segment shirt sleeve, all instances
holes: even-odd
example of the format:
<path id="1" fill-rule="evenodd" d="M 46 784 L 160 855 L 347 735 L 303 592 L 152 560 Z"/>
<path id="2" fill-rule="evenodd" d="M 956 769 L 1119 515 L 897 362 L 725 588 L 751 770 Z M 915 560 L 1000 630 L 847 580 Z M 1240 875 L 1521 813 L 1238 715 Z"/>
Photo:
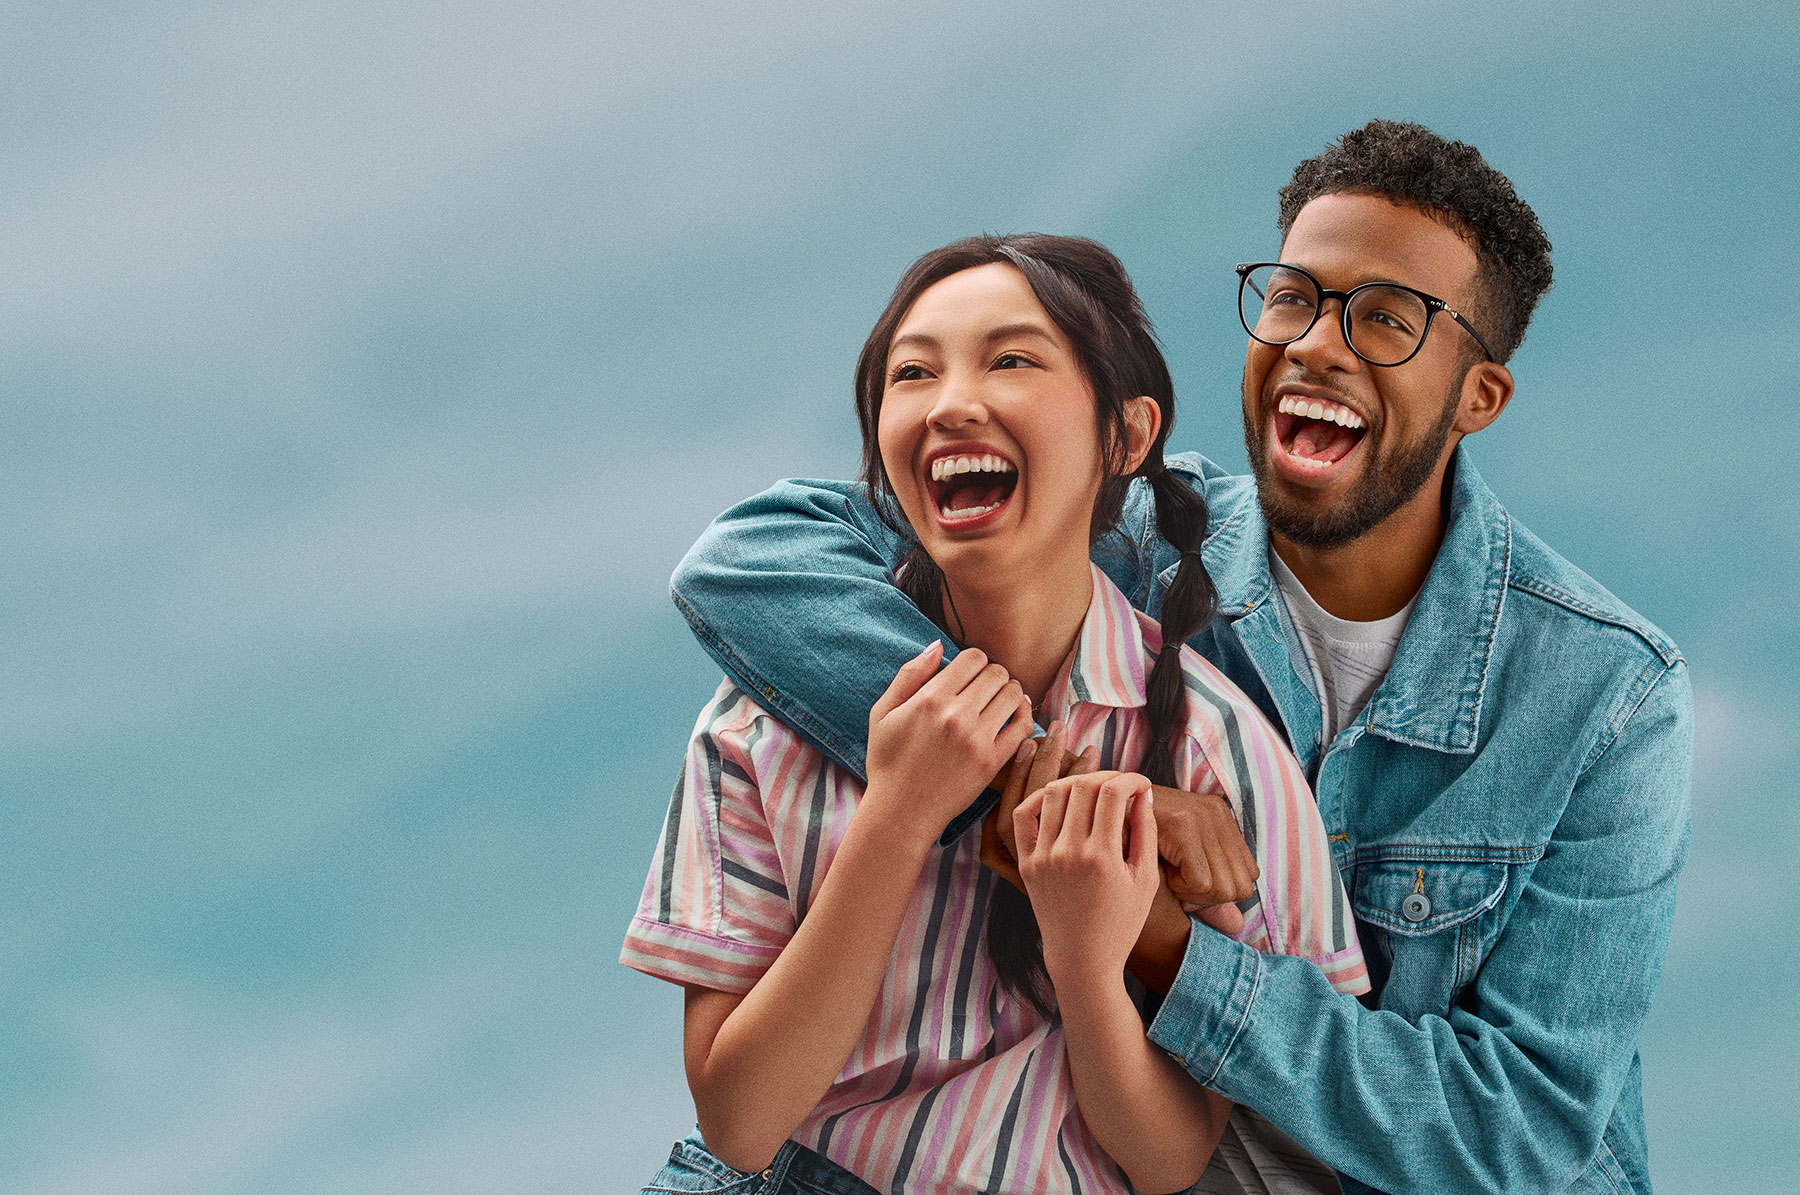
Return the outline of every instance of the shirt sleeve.
<path id="1" fill-rule="evenodd" d="M 1372 989 L 1350 905 L 1316 802 L 1297 761 L 1268 721 L 1222 674 L 1192 652 L 1184 652 L 1191 713 L 1186 780 L 1189 791 L 1202 791 L 1196 785 L 1226 792 L 1260 872 L 1254 895 L 1242 904 L 1246 925 L 1234 938 L 1262 953 L 1292 955 L 1313 962 L 1336 991 L 1359 995 Z"/>
<path id="2" fill-rule="evenodd" d="M 795 933 L 796 921 L 752 757 L 752 745 L 766 748 L 786 730 L 728 680 L 698 719 L 637 910 L 631 921 L 619 960 L 625 965 L 671 982 L 739 993 L 749 991 Z"/>

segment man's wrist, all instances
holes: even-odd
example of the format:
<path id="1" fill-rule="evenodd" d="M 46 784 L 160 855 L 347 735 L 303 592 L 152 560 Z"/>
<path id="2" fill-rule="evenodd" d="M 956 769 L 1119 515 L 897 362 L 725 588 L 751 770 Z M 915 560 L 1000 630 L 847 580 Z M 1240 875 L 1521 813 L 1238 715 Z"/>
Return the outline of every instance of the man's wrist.
<path id="1" fill-rule="evenodd" d="M 1153 901 L 1143 929 L 1128 958 L 1126 968 L 1145 986 L 1158 993 L 1167 992 L 1174 983 L 1187 950 L 1192 927 L 1189 918 L 1169 891 L 1163 887 Z"/>
<path id="2" fill-rule="evenodd" d="M 1168 1053 L 1198 1081 L 1230 1096 L 1213 1081 L 1249 1018 L 1263 976 L 1264 962 L 1258 952 L 1201 924 L 1192 929 L 1175 977 L 1148 1031 L 1149 1038 Z"/>

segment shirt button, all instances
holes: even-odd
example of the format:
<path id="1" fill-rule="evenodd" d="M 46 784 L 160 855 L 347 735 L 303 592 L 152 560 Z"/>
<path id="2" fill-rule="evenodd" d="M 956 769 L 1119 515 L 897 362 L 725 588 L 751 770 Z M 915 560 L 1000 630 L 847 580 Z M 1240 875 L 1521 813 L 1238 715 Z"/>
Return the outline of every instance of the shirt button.
<path id="1" fill-rule="evenodd" d="M 1429 916 L 1432 907 L 1430 899 L 1422 893 L 1413 893 L 1408 895 L 1402 900 L 1401 913 L 1404 918 L 1410 922 L 1416 923 L 1421 922 Z"/>

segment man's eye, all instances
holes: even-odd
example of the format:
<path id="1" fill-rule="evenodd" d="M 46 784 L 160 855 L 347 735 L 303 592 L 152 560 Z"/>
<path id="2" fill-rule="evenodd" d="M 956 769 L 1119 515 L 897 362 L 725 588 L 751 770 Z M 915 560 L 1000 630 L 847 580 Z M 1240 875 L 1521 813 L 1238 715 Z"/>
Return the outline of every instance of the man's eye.
<path id="1" fill-rule="evenodd" d="M 1408 333 L 1412 332 L 1412 325 L 1402 316 L 1389 310 L 1376 309 L 1363 312 L 1362 318 L 1367 322 L 1373 323 L 1394 331 Z"/>
<path id="2" fill-rule="evenodd" d="M 1310 308 L 1313 304 L 1312 298 L 1305 292 L 1295 289 L 1281 289 L 1270 292 L 1266 301 L 1269 306 L 1301 306 Z"/>

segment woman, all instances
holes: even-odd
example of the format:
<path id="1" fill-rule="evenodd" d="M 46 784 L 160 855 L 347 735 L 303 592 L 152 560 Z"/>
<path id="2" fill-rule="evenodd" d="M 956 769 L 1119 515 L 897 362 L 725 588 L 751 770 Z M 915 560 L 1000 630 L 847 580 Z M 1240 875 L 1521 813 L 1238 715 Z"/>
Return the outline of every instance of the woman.
<path id="1" fill-rule="evenodd" d="M 1212 592 L 1198 553 L 1206 516 L 1201 500 L 1161 464 L 1174 405 L 1170 378 L 1128 278 L 1109 252 L 1087 240 L 1036 236 L 968 239 L 922 257 L 905 275 L 866 344 L 856 373 L 866 481 L 916 544 L 897 581 L 965 650 L 940 669 L 941 643 L 906 664 L 871 712 L 866 786 L 824 757 L 728 681 L 702 716 L 622 961 L 687 987 L 683 1048 L 700 1127 L 649 1189 L 863 1189 L 1175 1191 L 1195 1182 L 1225 1127 L 1228 1104 L 1199 1088 L 1146 1040 L 1123 970 L 1158 885 L 1149 781 L 1225 791 L 1257 846 L 1263 877 L 1246 909 L 1244 941 L 1313 958 L 1347 991 L 1367 988 L 1358 947 L 1330 931 L 1352 923 L 1318 817 L 1296 765 L 1249 702 L 1181 643 L 1211 616 Z M 938 848 L 938 834 L 1026 744 L 1034 713 L 1104 770 L 1054 782 L 1019 805 L 1014 824 L 1029 906 L 980 865 L 975 834 Z M 1087 556 L 1117 518 L 1129 478 L 1151 479 L 1164 535 L 1187 549 L 1158 626 L 1141 619 Z"/>

